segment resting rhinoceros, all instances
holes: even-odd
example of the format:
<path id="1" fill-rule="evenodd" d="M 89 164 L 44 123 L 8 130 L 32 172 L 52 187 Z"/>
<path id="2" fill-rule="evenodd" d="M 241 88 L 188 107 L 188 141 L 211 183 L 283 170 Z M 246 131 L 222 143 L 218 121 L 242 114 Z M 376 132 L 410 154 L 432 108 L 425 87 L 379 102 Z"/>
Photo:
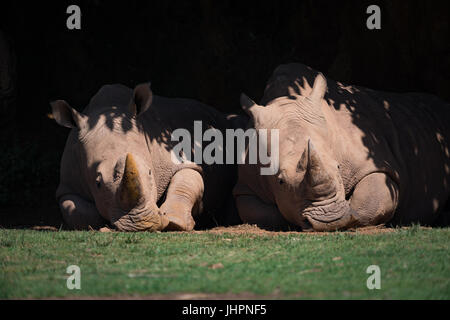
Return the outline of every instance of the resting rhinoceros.
<path id="1" fill-rule="evenodd" d="M 252 116 L 248 126 L 261 129 L 279 129 L 279 169 L 275 175 L 260 175 L 260 165 L 239 165 L 238 182 L 233 192 L 241 219 L 246 222 L 274 228 L 300 227 L 304 229 L 323 231 L 380 224 L 391 221 L 396 224 L 406 224 L 413 223 L 432 224 L 444 216 L 448 217 L 448 203 L 450 192 L 450 105 L 432 95 L 413 93 L 402 94 L 383 92 L 356 86 L 348 86 L 325 78 L 321 73 L 301 64 L 288 64 L 277 67 L 268 83 L 260 106 L 242 93 L 241 106 Z"/>
<path id="2" fill-rule="evenodd" d="M 56 195 L 65 221 L 69 227 L 77 229 L 98 228 L 108 224 L 122 231 L 191 230 L 196 222 L 205 224 L 212 219 L 226 221 L 210 215 L 222 213 L 235 182 L 238 169 L 232 165 L 199 165 L 189 161 L 178 163 L 173 161 L 171 153 L 175 143 L 171 140 L 171 134 L 175 129 L 184 128 L 193 133 L 194 120 L 202 121 L 203 127 L 211 127 L 223 131 L 231 124 L 224 115 L 210 107 L 194 100 L 169 98 L 153 95 L 149 84 L 140 84 L 133 90 L 124 85 L 104 85 L 93 98 L 82 113 L 78 112 L 61 99 L 51 103 L 54 118 L 60 125 L 72 128 L 66 144 L 61 163 L 60 182 Z"/>

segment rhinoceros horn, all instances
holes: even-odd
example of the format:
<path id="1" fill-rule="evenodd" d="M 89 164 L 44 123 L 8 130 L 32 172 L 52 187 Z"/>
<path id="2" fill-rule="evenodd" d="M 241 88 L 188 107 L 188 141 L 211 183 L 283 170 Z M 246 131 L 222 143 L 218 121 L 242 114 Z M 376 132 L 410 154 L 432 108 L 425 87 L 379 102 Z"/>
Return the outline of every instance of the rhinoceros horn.
<path id="1" fill-rule="evenodd" d="M 313 206 L 304 213 L 315 230 L 320 231 L 329 231 L 349 228 L 358 225 L 359 222 L 358 213 L 350 207 L 350 203 L 345 199 L 339 199 L 328 204 L 317 206 Z M 308 159 L 305 179 L 308 184 L 308 195 L 312 201 L 318 201 L 333 198 L 336 194 L 338 187 L 335 179 L 328 173 L 310 139 L 307 147 Z M 299 166 L 302 161 L 300 159 Z"/>
<path id="2" fill-rule="evenodd" d="M 140 202 L 143 197 L 143 193 L 141 181 L 139 176 L 139 172 L 135 161 L 132 154 L 128 153 L 126 157 L 124 174 L 119 188 L 119 203 L 123 210 L 129 210 L 137 206 Z"/>
<path id="3" fill-rule="evenodd" d="M 307 171 L 305 176 L 307 180 L 309 186 L 314 196 L 323 196 L 330 195 L 336 190 L 335 185 L 333 177 L 328 173 L 320 158 L 320 157 L 311 140 L 309 138 L 308 143 L 307 151 L 308 155 L 308 160 L 306 166 Z M 299 163 L 299 166 L 304 166 L 304 158 L 303 156 Z"/>

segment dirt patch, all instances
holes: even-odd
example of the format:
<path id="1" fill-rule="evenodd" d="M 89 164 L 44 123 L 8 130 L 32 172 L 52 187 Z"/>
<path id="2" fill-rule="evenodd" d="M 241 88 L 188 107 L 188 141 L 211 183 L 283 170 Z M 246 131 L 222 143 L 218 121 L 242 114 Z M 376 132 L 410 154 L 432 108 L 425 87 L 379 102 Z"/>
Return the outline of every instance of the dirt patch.
<path id="1" fill-rule="evenodd" d="M 383 225 L 378 225 L 380 226 L 372 226 L 354 229 L 349 229 L 347 232 L 351 233 L 362 234 L 366 235 L 379 234 L 395 232 L 396 229 L 394 228 L 387 227 Z"/>
<path id="2" fill-rule="evenodd" d="M 297 235 L 329 235 L 336 232 L 319 232 L 309 231 L 305 232 L 297 231 L 272 231 L 259 228 L 255 225 L 243 224 L 239 225 L 226 227 L 217 227 L 207 230 L 198 230 L 183 232 L 176 232 L 174 233 L 187 234 L 221 234 L 244 235 L 269 236 L 288 235 L 292 234 Z M 379 225 L 377 226 L 373 226 L 351 229 L 342 232 L 350 234 L 373 235 L 389 233 L 395 232 L 398 228 L 387 227 L 384 225 Z M 62 227 L 58 228 L 51 226 L 34 226 L 30 227 L 24 226 L 15 227 L 15 228 L 22 229 L 30 228 L 31 230 L 42 231 L 59 231 Z M 97 231 L 102 232 L 118 232 L 118 231 L 105 227 Z M 420 229 L 433 229 L 430 227 L 425 227 L 421 226 Z M 403 227 L 399 229 L 407 229 L 411 227 Z M 92 228 L 91 231 L 95 231 Z"/>
<path id="3" fill-rule="evenodd" d="M 34 226 L 30 229 L 37 231 L 58 231 L 60 230 L 55 227 L 51 226 Z"/>
<path id="4" fill-rule="evenodd" d="M 259 228 L 255 225 L 243 224 L 235 226 L 227 227 L 217 227 L 210 230 L 202 231 L 196 231 L 188 232 L 186 233 L 202 234 L 207 233 L 218 234 L 222 234 L 227 233 L 240 235 L 241 234 L 264 235 L 285 235 L 294 234 L 301 235 L 299 234 L 310 235 L 329 235 L 335 232 L 315 232 L 307 231 L 309 232 L 289 231 L 271 231 Z M 373 226 L 346 230 L 345 233 L 360 234 L 368 234 L 368 235 L 394 232 L 396 230 L 394 228 L 390 228 L 383 225 Z"/>

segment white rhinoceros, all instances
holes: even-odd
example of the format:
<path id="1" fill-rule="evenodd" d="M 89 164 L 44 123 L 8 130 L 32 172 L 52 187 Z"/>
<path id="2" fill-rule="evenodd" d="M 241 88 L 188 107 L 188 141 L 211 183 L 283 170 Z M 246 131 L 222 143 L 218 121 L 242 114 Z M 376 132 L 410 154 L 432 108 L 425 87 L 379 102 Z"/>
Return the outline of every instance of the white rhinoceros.
<path id="1" fill-rule="evenodd" d="M 328 80 L 320 73 L 300 64 L 280 65 L 274 72 L 266 87 L 260 106 L 243 94 L 241 98 L 241 106 L 252 116 L 248 126 L 258 129 L 279 129 L 279 171 L 274 175 L 260 175 L 261 165 L 238 165 L 238 182 L 233 192 L 240 217 L 245 222 L 257 224 L 264 227 L 281 228 L 293 226 L 322 231 L 380 224 L 390 221 L 399 224 L 419 223 L 432 224 L 442 218 L 448 217 L 448 204 L 450 192 L 450 105 L 432 95 L 414 93 L 400 94 L 376 91 L 361 87 L 344 85 L 338 82 Z"/>
<path id="2" fill-rule="evenodd" d="M 64 101 L 60 100 L 51 103 L 55 120 L 61 125 L 72 129 L 67 141 L 61 162 L 60 183 L 56 193 L 63 217 L 68 226 L 75 229 L 98 228 L 108 223 L 119 230 L 127 231 L 184 230 L 192 230 L 196 221 L 221 220 L 209 215 L 223 213 L 228 198 L 234 185 L 237 173 L 235 165 L 200 165 L 187 161 L 180 164 L 172 161 L 171 151 L 175 144 L 171 138 L 171 133 L 176 129 L 183 128 L 193 132 L 194 120 L 202 121 L 204 127 L 214 128 L 223 131 L 231 124 L 224 115 L 210 107 L 193 100 L 160 97 L 152 94 L 149 84 L 139 85 L 133 90 L 124 85 L 104 85 L 81 114 L 71 107 Z"/>

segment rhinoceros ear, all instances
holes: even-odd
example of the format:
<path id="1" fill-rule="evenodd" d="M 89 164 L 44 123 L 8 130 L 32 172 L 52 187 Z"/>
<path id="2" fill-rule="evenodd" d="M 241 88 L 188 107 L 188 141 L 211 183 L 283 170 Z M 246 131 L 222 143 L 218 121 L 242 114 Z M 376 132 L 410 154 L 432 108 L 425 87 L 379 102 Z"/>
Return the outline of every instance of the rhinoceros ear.
<path id="1" fill-rule="evenodd" d="M 151 105 L 153 100 L 153 94 L 150 88 L 150 82 L 137 85 L 134 90 L 133 95 L 132 101 L 131 101 L 129 106 L 131 114 L 134 117 L 138 116 L 145 112 Z"/>
<path id="2" fill-rule="evenodd" d="M 70 106 L 66 101 L 62 100 L 57 100 L 50 103 L 52 110 L 53 117 L 58 124 L 65 127 L 72 128 L 76 128 L 80 129 L 84 127 L 87 120 L 87 116 L 77 111 Z"/>
<path id="3" fill-rule="evenodd" d="M 321 100 L 324 96 L 326 92 L 327 88 L 327 83 L 326 79 L 321 72 L 316 77 L 313 86 L 312 91 L 309 97 L 313 102 L 316 102 Z"/>
<path id="4" fill-rule="evenodd" d="M 244 111 L 251 117 L 255 120 L 262 115 L 261 114 L 262 110 L 265 108 L 257 104 L 245 94 L 241 92 L 240 100 L 241 106 Z"/>

